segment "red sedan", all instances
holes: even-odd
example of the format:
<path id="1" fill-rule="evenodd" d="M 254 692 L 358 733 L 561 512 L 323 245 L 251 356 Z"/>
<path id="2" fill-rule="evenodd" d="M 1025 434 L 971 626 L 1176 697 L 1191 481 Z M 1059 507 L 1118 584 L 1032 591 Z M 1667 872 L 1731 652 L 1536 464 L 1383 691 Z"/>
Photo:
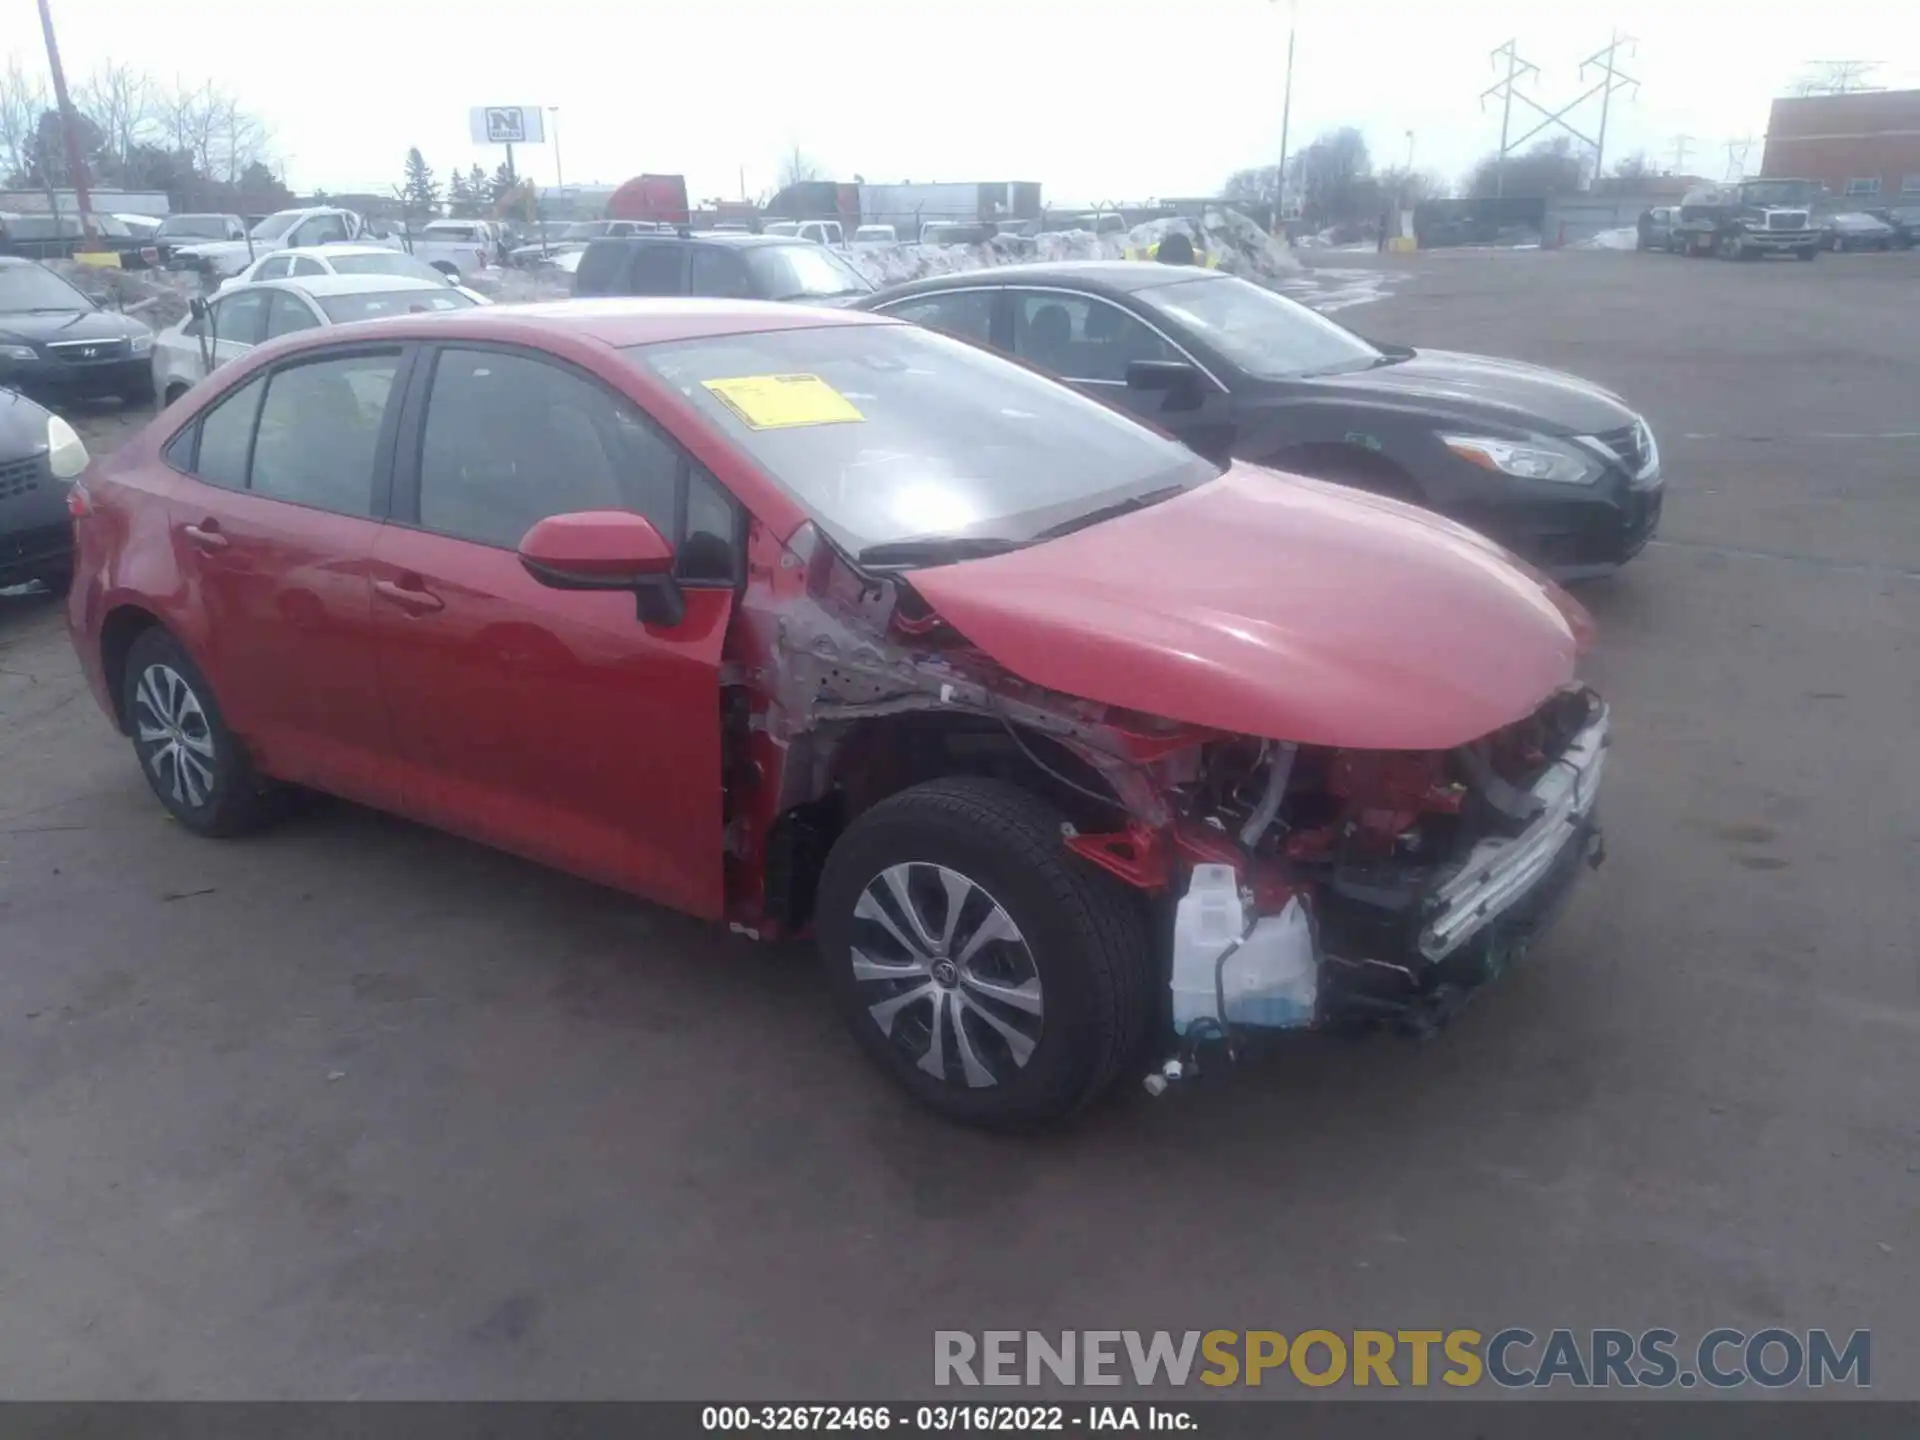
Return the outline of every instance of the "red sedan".
<path id="1" fill-rule="evenodd" d="M 290 336 L 225 367 L 71 488 L 78 558 L 68 618 L 85 674 L 163 804 L 190 831 L 232 836 L 267 820 L 285 786 L 307 786 L 406 815 L 761 936 L 815 932 L 854 1035 L 891 1075 L 950 1117 L 1003 1126 L 1057 1119 L 1087 1104 L 1127 1070 L 1173 1076 L 1201 1043 L 1358 1013 L 1426 1025 L 1517 955 L 1597 841 L 1592 808 L 1608 728 L 1605 707 L 1573 678 L 1586 620 L 1564 594 L 1465 529 L 1394 502 L 1239 464 L 1225 470 L 1125 416 L 980 349 L 882 317 L 741 302 L 607 301 L 402 317 Z"/>

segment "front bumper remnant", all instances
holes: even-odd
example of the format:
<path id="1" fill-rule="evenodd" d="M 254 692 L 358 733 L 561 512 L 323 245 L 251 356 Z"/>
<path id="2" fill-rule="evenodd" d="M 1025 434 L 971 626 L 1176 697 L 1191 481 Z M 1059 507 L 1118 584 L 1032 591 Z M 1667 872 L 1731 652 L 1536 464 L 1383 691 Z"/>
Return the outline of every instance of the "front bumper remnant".
<path id="1" fill-rule="evenodd" d="M 1434 898 L 1438 908 L 1422 929 L 1418 941 L 1421 954 L 1428 962 L 1441 962 L 1521 903 L 1556 866 L 1570 845 L 1590 846 L 1597 841 L 1593 817 L 1610 738 L 1610 714 L 1604 704 L 1531 791 L 1543 809 L 1520 835 L 1483 840 L 1475 847 L 1457 874 L 1440 886 Z"/>

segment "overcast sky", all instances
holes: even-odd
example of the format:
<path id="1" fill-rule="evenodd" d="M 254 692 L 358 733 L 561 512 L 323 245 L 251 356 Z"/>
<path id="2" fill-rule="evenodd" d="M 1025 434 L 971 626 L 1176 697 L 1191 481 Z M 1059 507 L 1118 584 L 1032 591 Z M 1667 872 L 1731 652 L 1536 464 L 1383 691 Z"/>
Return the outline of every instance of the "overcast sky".
<path id="1" fill-rule="evenodd" d="M 521 169 L 550 184 L 561 160 L 568 180 L 614 182 L 641 171 L 684 172 L 697 199 L 770 189 L 784 151 L 796 144 L 832 179 L 1039 180 L 1049 204 L 1212 193 L 1232 170 L 1277 156 L 1289 9 L 1286 0 L 546 0 L 530 3 L 340 0 L 290 9 L 253 0 L 51 0 L 70 80 L 111 56 L 168 80 L 213 75 L 273 127 L 275 152 L 293 189 L 382 187 L 399 180 L 406 147 L 417 144 L 437 171 L 501 158 L 468 140 L 467 110 L 482 103 L 559 106 L 558 142 L 519 151 Z M 1688 0 L 1571 6 L 1544 0 L 1298 0 L 1291 141 L 1294 150 L 1335 124 L 1360 125 L 1379 165 L 1403 163 L 1412 130 L 1415 164 L 1454 179 L 1498 143 L 1499 107 L 1476 96 L 1497 78 L 1487 53 L 1512 36 L 1542 72 L 1523 87 L 1554 109 L 1582 91 L 1578 62 L 1607 43 L 1612 25 L 1639 38 L 1619 61 L 1643 86 L 1615 96 L 1607 139 L 1607 162 L 1641 149 L 1668 166 L 1678 133 L 1692 135 L 1687 169 L 1721 175 L 1729 139 L 1752 135 L 1757 170 L 1769 99 L 1816 59 L 1881 60 L 1880 83 L 1920 85 L 1920 5 L 1907 0 L 1829 0 L 1795 5 Z M 0 42 L 30 64 L 45 65 L 31 0 L 8 0 Z M 1568 117 L 1591 135 L 1598 118 L 1597 99 Z"/>

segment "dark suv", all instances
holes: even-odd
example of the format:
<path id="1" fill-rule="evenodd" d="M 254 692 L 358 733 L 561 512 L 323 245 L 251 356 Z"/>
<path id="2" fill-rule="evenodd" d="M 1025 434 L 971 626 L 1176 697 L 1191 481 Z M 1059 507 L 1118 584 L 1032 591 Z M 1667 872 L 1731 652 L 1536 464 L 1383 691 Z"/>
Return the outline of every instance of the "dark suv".
<path id="1" fill-rule="evenodd" d="M 844 305 L 872 292 L 874 287 L 837 252 L 810 240 L 778 236 L 712 232 L 600 238 L 587 245 L 573 279 L 576 297 L 625 295 L 718 297 Z"/>

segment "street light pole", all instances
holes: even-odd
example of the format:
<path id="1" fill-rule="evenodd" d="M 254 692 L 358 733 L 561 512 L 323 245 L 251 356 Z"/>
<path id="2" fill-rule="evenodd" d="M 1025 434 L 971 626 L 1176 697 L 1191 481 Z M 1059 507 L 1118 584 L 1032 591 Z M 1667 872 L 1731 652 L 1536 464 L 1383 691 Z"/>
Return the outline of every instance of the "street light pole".
<path id="1" fill-rule="evenodd" d="M 94 238 L 90 220 L 90 202 L 87 173 L 74 115 L 59 54 L 48 0 L 37 0 L 62 129 L 70 179 L 75 192 L 81 234 L 80 247 L 84 252 L 94 250 Z M 55 233 L 58 233 L 58 208 L 55 204 Z"/>
<path id="2" fill-rule="evenodd" d="M 559 125 L 560 106 L 550 106 L 546 108 L 552 116 L 553 141 L 556 166 L 556 186 L 561 202 L 565 204 L 564 185 L 564 176 L 560 146 Z"/>
<path id="3" fill-rule="evenodd" d="M 1277 174 L 1275 212 L 1277 228 L 1284 228 L 1284 207 L 1290 119 L 1291 82 L 1294 62 L 1297 10 L 1296 0 L 1289 0 L 1289 28 L 1287 57 L 1283 93 L 1283 108 L 1279 163 Z"/>

